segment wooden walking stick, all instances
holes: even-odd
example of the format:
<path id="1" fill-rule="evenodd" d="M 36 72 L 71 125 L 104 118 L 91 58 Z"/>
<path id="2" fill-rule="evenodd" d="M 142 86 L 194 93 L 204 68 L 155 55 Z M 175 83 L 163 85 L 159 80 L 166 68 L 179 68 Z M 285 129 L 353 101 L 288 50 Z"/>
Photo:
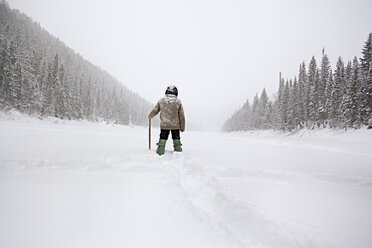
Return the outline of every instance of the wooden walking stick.
<path id="1" fill-rule="evenodd" d="M 151 150 L 151 119 L 149 119 L 149 150 Z"/>

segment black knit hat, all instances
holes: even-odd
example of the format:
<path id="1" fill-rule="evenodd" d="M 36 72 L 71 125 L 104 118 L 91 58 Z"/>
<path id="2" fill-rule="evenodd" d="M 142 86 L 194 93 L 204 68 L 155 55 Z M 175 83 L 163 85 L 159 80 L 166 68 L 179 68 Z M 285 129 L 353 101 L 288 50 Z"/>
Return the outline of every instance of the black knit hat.
<path id="1" fill-rule="evenodd" d="M 176 96 L 178 96 L 178 90 L 176 86 L 172 85 L 170 86 L 168 86 L 166 90 L 165 94 L 172 94 Z"/>

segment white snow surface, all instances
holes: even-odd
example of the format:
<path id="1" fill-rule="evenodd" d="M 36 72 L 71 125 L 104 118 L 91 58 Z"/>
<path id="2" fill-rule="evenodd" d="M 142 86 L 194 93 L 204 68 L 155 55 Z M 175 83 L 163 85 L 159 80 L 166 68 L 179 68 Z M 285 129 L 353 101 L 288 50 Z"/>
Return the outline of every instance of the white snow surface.
<path id="1" fill-rule="evenodd" d="M 174 154 L 171 139 L 167 143 L 165 155 L 160 157 L 155 152 L 155 143 L 158 139 L 159 129 L 152 129 L 153 150 L 148 150 L 148 129 L 82 121 L 65 121 L 52 118 L 42 120 L 17 114 L 2 114 L 0 116 L 0 247 L 13 248 L 138 247 L 198 247 L 202 248 L 235 247 L 275 247 L 296 248 L 307 247 L 368 248 L 372 246 L 372 130 L 340 131 L 321 130 L 303 131 L 290 135 L 272 131 L 262 132 L 218 133 L 186 132 L 181 135 L 184 152 Z"/>

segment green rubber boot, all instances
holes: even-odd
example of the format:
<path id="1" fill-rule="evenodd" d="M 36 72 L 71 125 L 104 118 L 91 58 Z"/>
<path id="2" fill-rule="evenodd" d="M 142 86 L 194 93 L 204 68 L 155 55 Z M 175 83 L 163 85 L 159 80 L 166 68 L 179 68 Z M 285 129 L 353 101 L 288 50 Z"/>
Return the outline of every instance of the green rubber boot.
<path id="1" fill-rule="evenodd" d="M 173 141 L 174 151 L 178 152 L 182 152 L 182 147 L 181 149 L 182 143 L 181 145 L 180 139 L 173 139 Z"/>
<path id="2" fill-rule="evenodd" d="M 165 139 L 159 139 L 159 142 L 157 143 L 158 147 L 156 151 L 157 154 L 159 155 L 163 155 L 165 153 L 165 149 L 166 141 Z"/>

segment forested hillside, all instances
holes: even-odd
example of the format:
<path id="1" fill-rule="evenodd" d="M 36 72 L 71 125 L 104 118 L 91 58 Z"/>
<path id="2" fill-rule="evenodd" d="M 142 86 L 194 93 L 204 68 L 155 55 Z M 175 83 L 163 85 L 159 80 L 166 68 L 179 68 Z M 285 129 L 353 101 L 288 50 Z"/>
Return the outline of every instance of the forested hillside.
<path id="1" fill-rule="evenodd" d="M 279 88 L 274 100 L 270 100 L 264 88 L 260 96 L 256 94 L 252 104 L 247 100 L 243 107 L 234 113 L 225 123 L 223 127 L 223 131 L 234 131 L 260 129 L 278 129 L 290 131 L 303 128 L 342 128 L 346 129 L 351 128 L 359 128 L 365 126 L 372 128 L 372 33 L 370 33 L 366 42 L 362 50 L 362 56 L 359 60 L 355 57 L 352 61 L 345 63 L 340 56 L 338 60 L 334 72 L 331 68 L 329 60 L 323 49 L 323 54 L 319 69 L 315 57 L 312 58 L 307 69 L 304 61 L 300 64 L 298 76 L 293 79 L 285 80 L 280 73 L 279 80 Z"/>
<path id="2" fill-rule="evenodd" d="M 153 105 L 131 91 L 109 74 L 86 60 L 67 46 L 57 38 L 52 36 L 37 23 L 24 14 L 9 7 L 5 0 L 0 3 L 0 110 L 5 111 L 15 109 L 21 112 L 43 116 L 55 116 L 60 118 L 77 119 L 86 119 L 95 121 L 104 120 L 122 124 L 130 124 L 141 125 L 147 123 L 147 115 Z"/>

